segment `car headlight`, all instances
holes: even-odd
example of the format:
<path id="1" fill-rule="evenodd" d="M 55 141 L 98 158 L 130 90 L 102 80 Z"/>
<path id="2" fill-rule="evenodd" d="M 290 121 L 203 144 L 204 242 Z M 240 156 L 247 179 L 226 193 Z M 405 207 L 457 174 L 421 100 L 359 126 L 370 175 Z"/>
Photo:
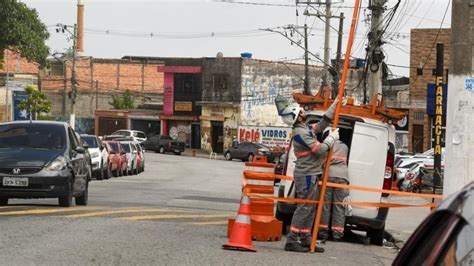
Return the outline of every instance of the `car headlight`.
<path id="1" fill-rule="evenodd" d="M 64 157 L 63 156 L 59 156 L 51 162 L 45 169 L 48 171 L 59 171 L 65 169 L 67 165 L 67 163 Z"/>
<path id="2" fill-rule="evenodd" d="M 99 157 L 99 153 L 98 152 L 94 152 L 92 153 L 91 154 L 91 158 L 95 158 Z"/>

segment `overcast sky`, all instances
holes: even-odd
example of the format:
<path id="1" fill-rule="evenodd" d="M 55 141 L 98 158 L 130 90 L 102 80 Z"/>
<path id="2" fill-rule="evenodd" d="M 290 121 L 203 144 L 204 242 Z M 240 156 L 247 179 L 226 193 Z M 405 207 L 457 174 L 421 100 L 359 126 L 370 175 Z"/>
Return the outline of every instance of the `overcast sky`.
<path id="1" fill-rule="evenodd" d="M 125 55 L 182 57 L 214 57 L 218 52 L 222 52 L 224 56 L 237 57 L 243 52 L 251 52 L 254 58 L 274 60 L 291 60 L 303 57 L 303 50 L 292 44 L 281 35 L 258 30 L 293 24 L 302 26 L 305 22 L 312 28 L 309 46 L 312 52 L 323 58 L 324 22 L 315 17 L 307 17 L 303 15 L 305 7 L 300 5 L 297 9 L 294 0 L 176 0 L 171 1 L 157 0 L 123 0 L 119 1 L 107 0 L 85 0 L 85 55 L 101 58 L 119 58 Z M 439 28 L 449 0 L 401 0 L 401 4 L 387 31 L 385 50 L 389 64 L 405 66 L 409 66 L 409 34 L 411 28 Z M 76 0 L 23 0 L 27 5 L 37 10 L 42 21 L 49 27 L 51 36 L 47 43 L 53 52 L 61 52 L 73 44 L 67 40 L 67 35 L 54 32 L 56 23 L 74 24 L 76 20 Z M 363 0 L 356 40 L 353 51 L 353 55 L 361 58 L 365 56 L 364 47 L 365 35 L 367 31 L 368 0 Z M 352 13 L 353 0 L 338 1 L 333 8 L 334 15 L 345 12 L 345 36 L 348 36 L 350 20 Z M 332 19 L 332 25 L 335 29 L 331 31 L 331 55 L 335 57 L 337 37 L 338 20 Z M 391 66 L 392 72 L 397 75 L 408 75 L 408 69 Z M 450 27 L 451 19 L 451 7 L 450 4 L 442 27 Z M 387 4 L 388 11 L 396 4 L 398 0 L 390 0 Z M 343 51 L 344 53 L 347 39 L 344 39 Z M 244 4 L 248 3 L 267 4 L 263 5 Z M 313 14 L 316 9 L 309 9 Z"/>

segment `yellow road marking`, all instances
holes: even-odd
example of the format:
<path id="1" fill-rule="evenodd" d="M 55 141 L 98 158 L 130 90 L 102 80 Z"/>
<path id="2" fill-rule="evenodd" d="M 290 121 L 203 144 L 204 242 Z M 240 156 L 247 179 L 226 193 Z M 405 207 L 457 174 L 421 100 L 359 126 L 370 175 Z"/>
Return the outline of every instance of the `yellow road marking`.
<path id="1" fill-rule="evenodd" d="M 82 214 L 62 215 L 56 216 L 59 217 L 74 218 L 93 217 L 107 215 L 119 214 L 130 213 L 135 213 L 156 212 L 179 212 L 181 211 L 166 209 L 120 209 L 122 210 L 103 211 L 87 213 Z"/>
<path id="2" fill-rule="evenodd" d="M 99 207 L 74 207 L 70 208 L 64 208 L 44 209 L 34 209 L 18 211 L 12 211 L 0 212 L 0 216 L 15 215 L 19 215 L 40 214 L 48 214 L 52 213 L 71 212 L 84 210 L 88 210 L 99 209 Z"/>
<path id="3" fill-rule="evenodd" d="M 228 221 L 213 221 L 209 222 L 194 222 L 190 224 L 197 225 L 202 225 L 200 226 L 207 225 L 227 225 L 228 223 Z"/>
<path id="4" fill-rule="evenodd" d="M 178 214 L 176 215 L 160 215 L 140 216 L 133 216 L 129 217 L 121 218 L 121 220 L 137 221 L 138 220 L 150 220 L 171 219 L 182 219 L 203 218 L 217 218 L 228 217 L 232 215 L 226 214 Z"/>

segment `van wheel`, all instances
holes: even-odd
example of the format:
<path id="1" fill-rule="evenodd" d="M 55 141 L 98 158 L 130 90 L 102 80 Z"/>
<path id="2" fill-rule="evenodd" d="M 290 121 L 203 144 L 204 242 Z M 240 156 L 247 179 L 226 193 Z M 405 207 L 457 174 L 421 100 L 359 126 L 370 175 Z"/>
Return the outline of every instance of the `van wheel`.
<path id="1" fill-rule="evenodd" d="M 67 190 L 66 193 L 68 193 L 64 196 L 59 197 L 58 200 L 59 206 L 64 207 L 70 207 L 72 206 L 73 194 L 73 181 L 70 181 L 68 185 L 69 187 L 65 190 Z"/>
<path id="2" fill-rule="evenodd" d="M 1 197 L 0 200 L 0 206 L 7 206 L 8 204 L 9 198 L 3 197 Z"/>
<path id="3" fill-rule="evenodd" d="M 165 150 L 163 146 L 160 146 L 159 151 L 159 153 L 164 154 L 165 152 Z"/>
<path id="4" fill-rule="evenodd" d="M 84 191 L 81 196 L 75 198 L 76 205 L 86 206 L 88 203 L 88 190 L 89 182 L 86 182 L 86 187 Z"/>
<path id="5" fill-rule="evenodd" d="M 372 228 L 368 229 L 367 235 L 370 239 L 370 244 L 381 246 L 383 245 L 384 235 L 384 231 L 385 226 L 381 227 L 383 228 L 378 229 L 374 229 Z"/>

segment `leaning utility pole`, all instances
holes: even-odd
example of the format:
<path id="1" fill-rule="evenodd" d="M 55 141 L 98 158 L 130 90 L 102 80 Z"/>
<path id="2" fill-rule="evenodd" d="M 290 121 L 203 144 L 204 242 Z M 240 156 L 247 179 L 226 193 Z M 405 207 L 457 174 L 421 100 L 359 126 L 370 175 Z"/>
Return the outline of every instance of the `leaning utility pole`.
<path id="1" fill-rule="evenodd" d="M 339 82 L 341 70 L 341 61 L 342 45 L 343 33 L 344 17 L 344 13 L 341 12 L 340 15 L 339 19 L 338 40 L 337 46 L 336 61 L 335 68 L 337 72 L 337 78 L 335 78 L 334 82 L 333 91 L 333 95 L 337 95 L 337 91 L 339 87 Z"/>
<path id="2" fill-rule="evenodd" d="M 383 44 L 382 40 L 383 20 L 383 15 L 385 8 L 385 4 L 388 0 L 370 0 L 368 8 L 371 10 L 371 29 L 369 34 L 368 55 L 368 61 L 367 63 L 369 67 L 368 77 L 369 91 L 369 101 L 377 97 L 382 94 L 382 65 L 384 57 L 381 47 Z"/>
<path id="3" fill-rule="evenodd" d="M 474 45 L 474 26 L 471 22 L 474 18 L 474 6 L 471 0 L 458 0 L 452 2 L 451 45 L 447 106 L 447 116 L 445 162 L 443 197 L 446 197 L 457 191 L 470 182 L 474 180 L 474 136 L 473 132 L 474 126 L 474 83 L 473 71 L 474 55 L 472 48 Z"/>

